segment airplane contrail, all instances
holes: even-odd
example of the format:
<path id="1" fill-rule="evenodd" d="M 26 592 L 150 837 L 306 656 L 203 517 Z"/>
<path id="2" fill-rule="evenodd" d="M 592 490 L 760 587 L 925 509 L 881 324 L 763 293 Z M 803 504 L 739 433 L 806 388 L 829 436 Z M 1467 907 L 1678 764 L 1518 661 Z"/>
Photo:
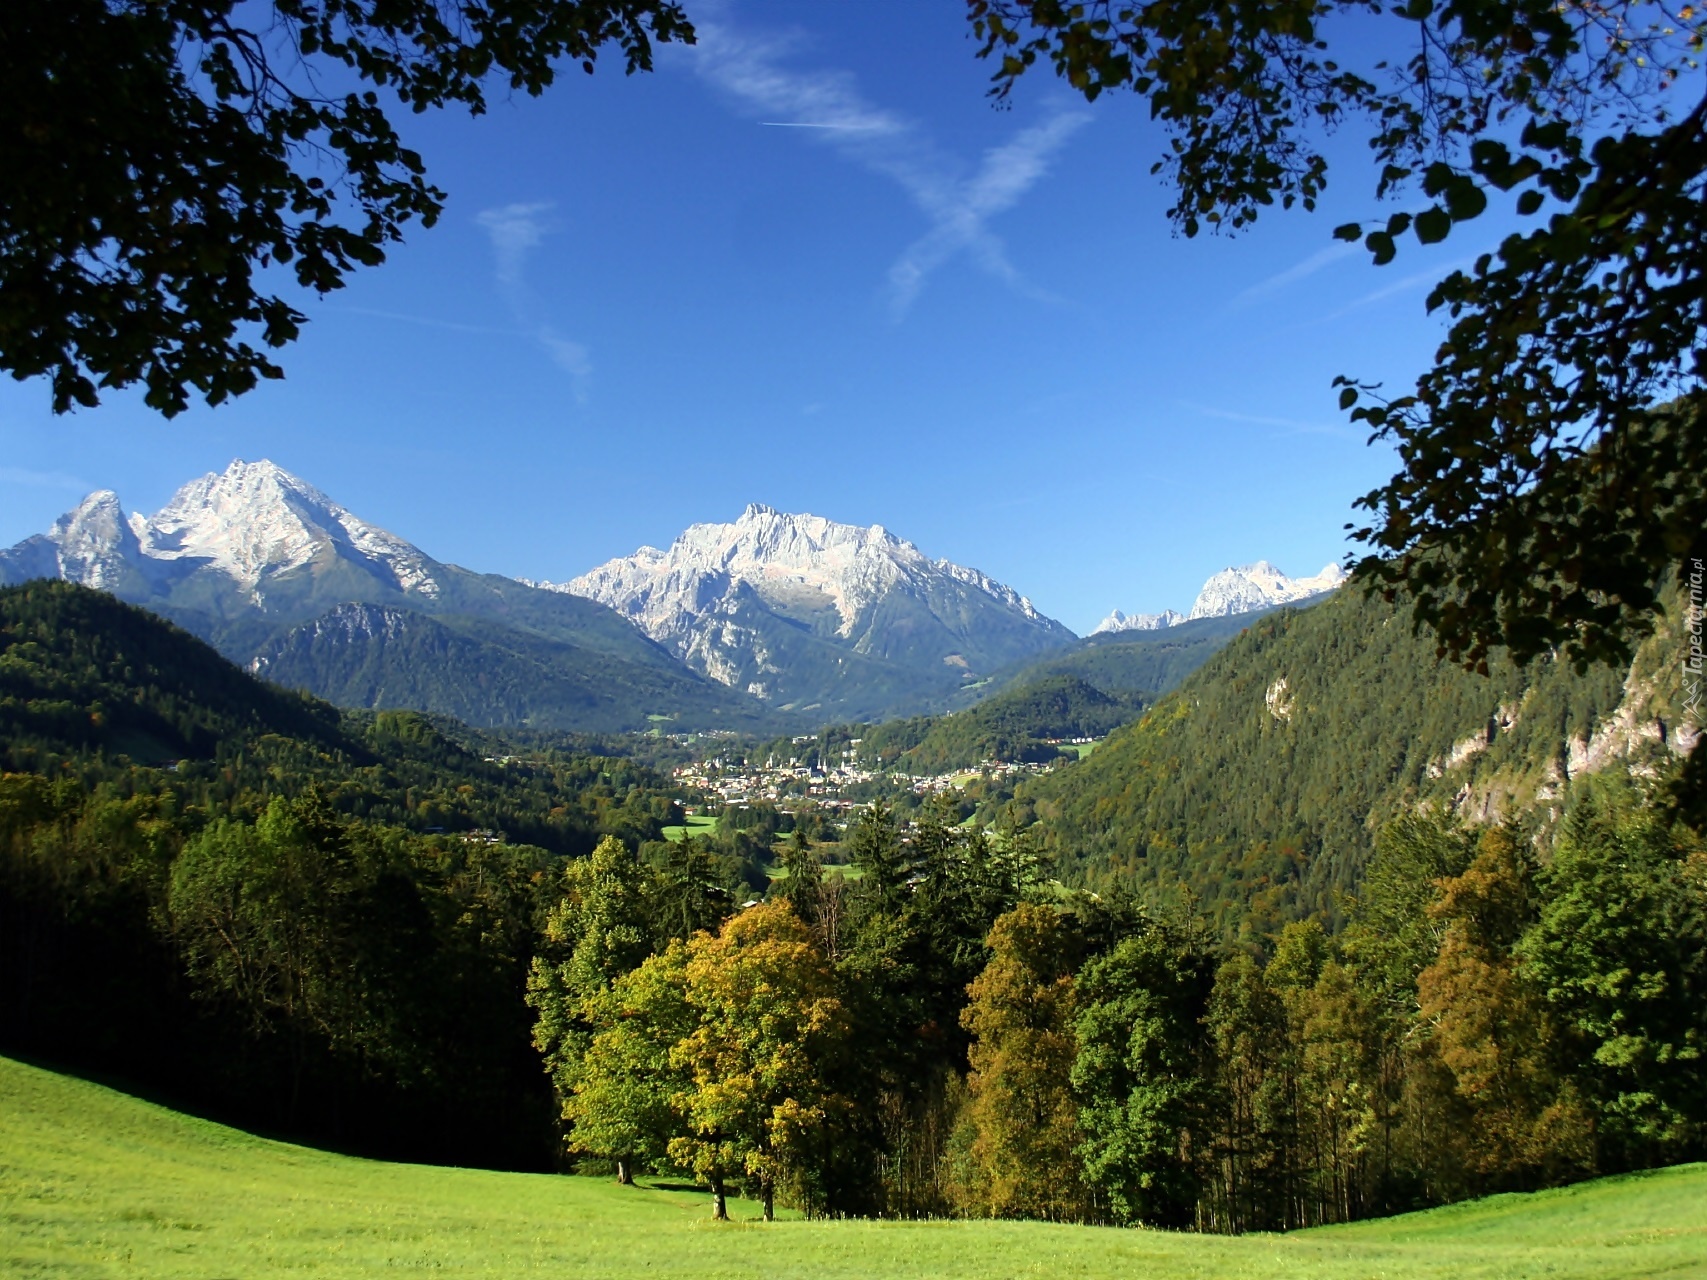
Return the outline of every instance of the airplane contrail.
<path id="1" fill-rule="evenodd" d="M 880 125 L 825 123 L 811 122 L 779 122 L 761 121 L 760 124 L 766 127 L 785 127 L 856 131 L 861 131 L 884 127 Z"/>

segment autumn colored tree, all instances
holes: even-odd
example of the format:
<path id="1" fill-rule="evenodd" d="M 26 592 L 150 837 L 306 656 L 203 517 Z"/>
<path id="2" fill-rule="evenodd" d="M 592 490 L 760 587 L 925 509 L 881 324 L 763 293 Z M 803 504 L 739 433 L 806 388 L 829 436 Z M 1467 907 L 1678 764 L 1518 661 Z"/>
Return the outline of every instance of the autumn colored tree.
<path id="1" fill-rule="evenodd" d="M 1419 1050 L 1444 1072 L 1451 1096 L 1441 1101 L 1457 1110 L 1453 1147 L 1474 1188 L 1529 1187 L 1591 1165 L 1590 1118 L 1569 1082 L 1561 1079 L 1552 1067 L 1556 1029 L 1540 994 L 1510 952 L 1532 916 L 1533 867 L 1511 831 L 1495 828 L 1482 836 L 1476 857 L 1462 875 L 1444 880 L 1429 913 L 1446 928 L 1436 960 L 1417 977 L 1418 1012 L 1425 1035 Z"/>
<path id="2" fill-rule="evenodd" d="M 726 1218 L 726 1185 L 743 1174 L 757 1184 L 766 1220 L 772 1218 L 778 1185 L 804 1176 L 814 1142 L 849 1106 L 828 1084 L 827 1067 L 845 1048 L 849 1029 L 832 970 L 785 901 L 757 905 L 731 918 L 716 936 L 700 932 L 687 945 L 682 989 L 696 1025 L 670 1050 L 670 1066 L 685 1072 L 685 1086 L 673 1103 L 686 1128 L 668 1143 L 669 1157 L 712 1187 L 716 1217 Z"/>
<path id="3" fill-rule="evenodd" d="M 966 1208 L 981 1215 L 1033 1217 L 1070 1222 L 1087 1217 L 1090 1209 L 1090 1193 L 1080 1176 L 1076 1149 L 1082 1137 L 1071 1079 L 1077 1047 L 1073 1026 L 1077 1007 L 1073 974 L 1080 948 L 1057 912 L 1044 904 L 1022 903 L 997 919 L 989 934 L 990 962 L 968 989 L 970 1000 L 961 1018 L 973 1038 L 963 1123 L 967 1136 Z"/>

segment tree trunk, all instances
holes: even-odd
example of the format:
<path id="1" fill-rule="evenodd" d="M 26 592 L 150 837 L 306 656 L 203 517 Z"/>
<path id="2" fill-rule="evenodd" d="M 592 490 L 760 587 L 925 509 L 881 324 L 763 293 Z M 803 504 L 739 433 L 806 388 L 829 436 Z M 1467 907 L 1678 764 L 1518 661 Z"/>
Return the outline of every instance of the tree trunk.
<path id="1" fill-rule="evenodd" d="M 724 1184 L 721 1176 L 712 1178 L 711 1183 L 714 1211 L 714 1220 L 727 1221 L 728 1217 Z"/>
<path id="2" fill-rule="evenodd" d="M 774 1180 L 766 1176 L 761 1182 L 762 1194 L 762 1208 L 763 1220 L 767 1222 L 774 1221 Z"/>
<path id="3" fill-rule="evenodd" d="M 633 1178 L 631 1164 L 627 1158 L 616 1160 L 617 1180 L 620 1185 L 629 1186 L 633 1185 Z"/>

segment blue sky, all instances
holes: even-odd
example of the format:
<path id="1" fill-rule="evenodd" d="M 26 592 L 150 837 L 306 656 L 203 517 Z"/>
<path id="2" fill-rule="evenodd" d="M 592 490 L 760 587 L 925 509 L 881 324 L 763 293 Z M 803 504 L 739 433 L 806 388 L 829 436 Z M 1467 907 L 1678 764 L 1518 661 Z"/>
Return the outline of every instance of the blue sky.
<path id="1" fill-rule="evenodd" d="M 1342 556 L 1351 499 L 1386 477 L 1392 462 L 1337 412 L 1331 378 L 1341 372 L 1405 388 L 1431 357 L 1442 328 L 1422 307 L 1429 281 L 1494 238 L 1482 228 L 1378 269 L 1330 239 L 1335 223 L 1373 212 L 1361 141 L 1348 135 L 1326 208 L 1313 215 L 1275 212 L 1239 238 L 1174 238 L 1164 217 L 1168 193 L 1148 171 L 1164 139 L 1130 95 L 1084 104 L 1041 73 L 996 110 L 956 2 L 727 0 L 688 7 L 703 31 L 699 49 L 664 49 L 654 75 L 625 78 L 614 60 L 589 78 L 571 69 L 542 100 L 501 98 L 478 120 L 446 111 L 404 122 L 450 201 L 443 219 L 338 293 L 303 303 L 313 322 L 283 357 L 288 376 L 229 405 L 163 422 L 122 394 L 95 410 L 54 418 L 42 383 L 0 385 L 0 545 L 40 531 L 90 487 L 116 488 L 129 509 L 153 511 L 184 481 L 236 458 L 269 457 L 436 557 L 480 570 L 560 580 L 701 520 L 732 520 L 749 500 L 892 529 L 928 551 L 990 572 L 1081 633 L 1109 611 L 1184 608 L 1210 572 L 1262 557 L 1297 575 Z"/>

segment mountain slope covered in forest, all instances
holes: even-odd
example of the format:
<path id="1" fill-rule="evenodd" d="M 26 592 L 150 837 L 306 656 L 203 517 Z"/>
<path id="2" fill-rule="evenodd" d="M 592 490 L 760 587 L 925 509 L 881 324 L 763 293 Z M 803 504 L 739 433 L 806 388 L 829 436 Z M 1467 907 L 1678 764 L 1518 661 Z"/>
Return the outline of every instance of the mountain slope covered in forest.
<path id="1" fill-rule="evenodd" d="M 1037 820 L 1066 865 L 1087 874 L 1158 886 L 1179 881 L 1226 917 L 1247 911 L 1281 917 L 1334 906 L 1336 894 L 1354 889 L 1382 822 L 1424 801 L 1482 820 L 1547 806 L 1572 776 L 1622 758 L 1643 767 L 1660 765 L 1694 741 L 1677 730 L 1676 677 L 1667 664 L 1677 637 L 1662 633 L 1643 646 L 1632 673 L 1595 667 L 1580 675 L 1554 659 L 1539 659 L 1526 670 L 1498 660 L 1486 678 L 1437 661 L 1430 638 L 1413 634 L 1407 609 L 1370 599 L 1353 586 L 1310 608 L 1281 610 L 1256 621 L 1136 722 L 1116 731 L 1092 757 L 1023 787 L 1016 803 L 1020 821 Z"/>

